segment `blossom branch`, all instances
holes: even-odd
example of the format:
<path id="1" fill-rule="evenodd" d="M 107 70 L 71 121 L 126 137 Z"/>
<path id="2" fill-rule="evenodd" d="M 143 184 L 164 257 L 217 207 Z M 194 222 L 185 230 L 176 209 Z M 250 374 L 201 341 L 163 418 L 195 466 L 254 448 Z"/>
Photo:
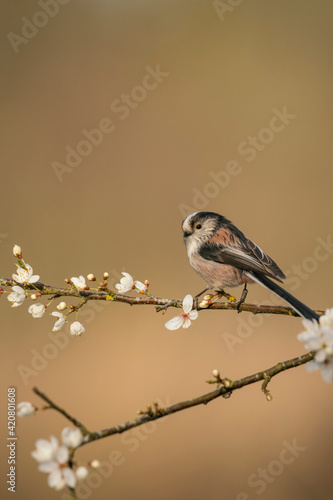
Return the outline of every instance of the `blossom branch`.
<path id="1" fill-rule="evenodd" d="M 149 406 L 140 416 L 136 418 L 100 431 L 90 432 L 85 426 L 63 409 L 56 404 L 46 395 L 37 388 L 33 388 L 33 391 L 53 408 L 62 414 L 76 426 L 80 428 L 84 436 L 84 440 L 80 446 L 112 435 L 122 433 L 151 421 L 200 405 L 205 405 L 221 396 L 225 398 L 229 397 L 235 391 L 244 387 L 258 382 L 263 380 L 262 389 L 268 400 L 272 399 L 266 387 L 273 377 L 284 371 L 288 370 L 307 363 L 314 359 L 315 353 L 312 351 L 301 356 L 277 364 L 270 368 L 237 380 L 221 379 L 218 373 L 215 376 L 215 380 L 207 382 L 211 384 L 217 384 L 218 388 L 201 396 L 166 407 L 160 407 L 155 402 L 153 407 Z"/>
<path id="2" fill-rule="evenodd" d="M 182 308 L 182 300 L 157 297 L 150 294 L 143 295 L 136 297 L 132 297 L 117 293 L 105 288 L 101 290 L 79 290 L 72 288 L 71 289 L 49 285 L 40 282 L 36 282 L 32 284 L 28 283 L 24 285 L 24 290 L 38 291 L 40 296 L 47 295 L 51 296 L 49 300 L 53 298 L 66 297 L 74 297 L 84 299 L 76 308 L 77 310 L 90 300 L 103 300 L 113 302 L 120 302 L 132 305 L 151 305 L 156 307 L 158 312 L 164 308 L 162 306 L 177 308 Z M 299 316 L 292 308 L 283 306 L 271 305 L 263 305 L 242 303 L 240 310 L 256 314 L 274 314 L 294 316 Z M 237 302 L 214 302 L 208 307 L 203 307 L 197 306 L 197 310 L 204 310 L 208 309 L 217 310 L 237 310 L 238 305 Z M 18 284 L 12 279 L 0 277 L 0 285 L 10 287 L 12 287 Z M 325 311 L 315 310 L 317 314 L 322 315 Z"/>

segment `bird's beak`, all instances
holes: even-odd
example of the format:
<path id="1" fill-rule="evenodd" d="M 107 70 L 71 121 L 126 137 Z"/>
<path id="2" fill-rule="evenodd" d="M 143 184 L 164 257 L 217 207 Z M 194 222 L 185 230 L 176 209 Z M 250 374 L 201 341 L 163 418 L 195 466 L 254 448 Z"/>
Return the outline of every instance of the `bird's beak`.
<path id="1" fill-rule="evenodd" d="M 183 235 L 183 237 L 186 238 L 189 236 L 190 236 L 191 233 L 185 232 L 184 230 Z"/>

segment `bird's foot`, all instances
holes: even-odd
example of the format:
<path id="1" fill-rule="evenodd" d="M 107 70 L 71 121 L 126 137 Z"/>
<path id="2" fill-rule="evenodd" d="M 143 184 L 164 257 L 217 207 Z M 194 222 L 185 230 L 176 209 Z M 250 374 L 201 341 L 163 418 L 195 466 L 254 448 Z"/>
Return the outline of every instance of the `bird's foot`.
<path id="1" fill-rule="evenodd" d="M 233 303 L 237 301 L 236 297 L 228 293 L 223 290 L 219 292 L 221 296 L 225 297 L 228 301 Z"/>
<path id="2" fill-rule="evenodd" d="M 214 293 L 216 294 L 211 294 L 204 296 L 203 300 L 198 304 L 200 308 L 207 308 L 211 305 L 219 300 L 223 297 L 226 297 L 228 301 L 232 302 L 236 302 L 236 298 L 233 296 L 227 293 L 222 290 L 218 290 Z"/>
<path id="3" fill-rule="evenodd" d="M 246 283 L 242 292 L 240 300 L 238 301 L 237 308 L 238 313 L 242 312 L 241 311 L 241 305 L 245 302 L 248 292 L 246 285 Z"/>

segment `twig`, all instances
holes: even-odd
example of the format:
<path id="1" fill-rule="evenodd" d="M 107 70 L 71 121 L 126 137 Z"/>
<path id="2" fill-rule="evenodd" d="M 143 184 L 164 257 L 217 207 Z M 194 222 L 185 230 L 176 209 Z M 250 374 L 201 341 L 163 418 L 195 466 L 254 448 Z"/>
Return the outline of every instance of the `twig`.
<path id="1" fill-rule="evenodd" d="M 74 417 L 69 414 L 66 410 L 60 407 L 50 399 L 47 395 L 42 392 L 36 387 L 34 387 L 33 390 L 35 393 L 50 405 L 50 407 L 56 410 L 66 417 L 69 420 L 77 427 L 80 428 L 81 431 L 84 436 L 90 434 L 90 433 L 86 427 L 79 421 Z"/>
<path id="2" fill-rule="evenodd" d="M 172 405 L 168 407 L 162 408 L 155 404 L 154 408 L 148 407 L 144 413 L 136 418 L 100 431 L 89 432 L 85 426 L 57 405 L 50 400 L 51 399 L 35 387 L 33 391 L 43 399 L 53 408 L 58 411 L 74 424 L 81 429 L 85 437 L 81 446 L 93 441 L 113 435 L 122 433 L 151 421 L 200 405 L 205 405 L 221 396 L 224 397 L 229 397 L 231 393 L 241 388 L 258 382 L 264 380 L 262 389 L 265 393 L 267 398 L 268 391 L 266 386 L 274 376 L 286 370 L 308 363 L 314 358 L 315 352 L 312 351 L 301 356 L 277 364 L 270 368 L 238 380 L 233 381 L 225 379 L 228 383 L 211 392 L 195 398 Z"/>

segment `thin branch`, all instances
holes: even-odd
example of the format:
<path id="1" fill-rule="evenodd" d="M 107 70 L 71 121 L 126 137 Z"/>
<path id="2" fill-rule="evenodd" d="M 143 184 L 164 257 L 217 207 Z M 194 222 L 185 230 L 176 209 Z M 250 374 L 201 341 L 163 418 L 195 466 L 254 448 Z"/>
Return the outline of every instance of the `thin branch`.
<path id="1" fill-rule="evenodd" d="M 90 433 L 86 427 L 79 421 L 74 417 L 70 415 L 67 411 L 59 406 L 50 399 L 47 395 L 42 392 L 36 387 L 35 388 L 34 386 L 33 391 L 34 392 L 45 401 L 48 403 L 49 407 L 56 410 L 64 416 L 70 421 L 77 427 L 80 428 L 81 431 L 84 436 L 90 434 Z"/>
<path id="2" fill-rule="evenodd" d="M 113 302 L 120 302 L 132 305 L 151 305 L 156 307 L 165 306 L 177 308 L 182 308 L 182 300 L 178 299 L 162 298 L 154 296 L 149 294 L 132 297 L 116 293 L 108 289 L 90 290 L 81 291 L 71 288 L 56 287 L 39 282 L 25 285 L 19 284 L 26 290 L 34 290 L 38 289 L 40 295 L 52 295 L 54 298 L 66 296 L 86 299 L 76 308 L 82 307 L 88 300 L 103 300 Z M 244 303 L 241 306 L 241 311 L 250 312 L 254 314 L 274 314 L 294 316 L 296 317 L 299 315 L 291 308 L 282 306 L 250 304 Z M 215 302 L 207 308 L 202 308 L 198 305 L 197 309 L 202 311 L 207 310 L 237 310 L 237 302 Z M 11 287 L 17 285 L 14 280 L 0 277 L 0 285 Z M 318 310 L 314 310 L 319 315 L 324 314 L 324 311 Z"/>
<path id="3" fill-rule="evenodd" d="M 221 379 L 218 381 L 209 381 L 209 383 L 217 383 L 219 387 L 215 390 L 198 397 L 163 408 L 154 403 L 153 407 L 149 406 L 140 416 L 136 418 L 100 431 L 89 432 L 86 427 L 64 410 L 50 400 L 51 399 L 35 387 L 33 391 L 45 401 L 53 408 L 58 411 L 74 424 L 81 429 L 85 437 L 81 446 L 93 441 L 113 435 L 122 433 L 151 421 L 200 405 L 205 405 L 214 400 L 220 397 L 228 398 L 235 391 L 244 387 L 258 382 L 263 380 L 262 389 L 266 396 L 269 394 L 269 401 L 271 397 L 266 387 L 273 377 L 284 371 L 307 363 L 313 360 L 315 353 L 316 352 L 312 351 L 301 356 L 277 364 L 270 368 L 238 380 L 232 381 L 228 379 Z"/>

